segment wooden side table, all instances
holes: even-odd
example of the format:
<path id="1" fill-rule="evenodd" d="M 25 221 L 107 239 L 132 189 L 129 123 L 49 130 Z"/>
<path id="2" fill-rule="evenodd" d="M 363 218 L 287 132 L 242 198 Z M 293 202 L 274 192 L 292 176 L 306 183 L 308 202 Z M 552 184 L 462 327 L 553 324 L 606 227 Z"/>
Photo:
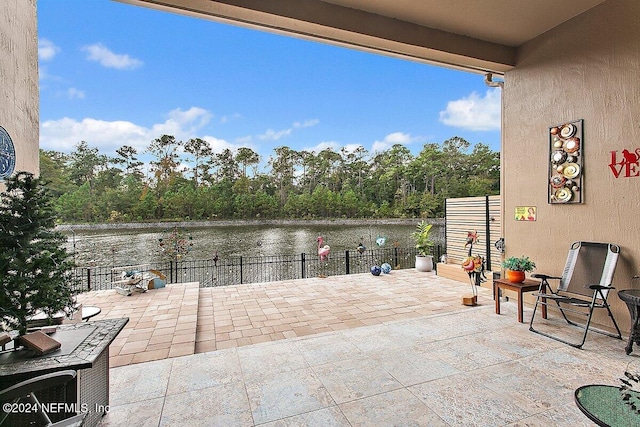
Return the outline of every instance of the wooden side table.
<path id="1" fill-rule="evenodd" d="M 540 286 L 540 282 L 535 280 L 527 279 L 521 283 L 514 283 L 504 278 L 503 278 L 493 280 L 493 290 L 495 302 L 495 310 L 496 314 L 500 314 L 500 306 L 499 289 L 504 289 L 517 292 L 518 296 L 518 322 L 523 323 L 523 292 L 529 292 L 538 291 Z M 543 318 L 547 319 L 547 309 L 546 304 L 542 304 L 542 312 Z"/>

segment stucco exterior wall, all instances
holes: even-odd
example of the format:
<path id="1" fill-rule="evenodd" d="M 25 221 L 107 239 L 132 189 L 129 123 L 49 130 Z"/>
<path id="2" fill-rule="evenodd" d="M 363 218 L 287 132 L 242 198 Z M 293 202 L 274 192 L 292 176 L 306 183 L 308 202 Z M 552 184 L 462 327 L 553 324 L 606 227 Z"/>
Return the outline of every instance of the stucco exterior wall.
<path id="1" fill-rule="evenodd" d="M 640 281 L 631 282 L 631 276 L 640 273 L 640 221 L 638 217 L 640 206 L 640 176 L 615 177 L 609 167 L 613 151 L 634 150 L 640 146 L 640 18 L 640 3 L 635 0 L 610 0 L 552 30 L 520 48 L 516 69 L 505 74 L 502 164 L 504 223 L 506 256 L 528 255 L 538 264 L 537 272 L 561 275 L 570 243 L 577 240 L 611 242 L 621 245 L 621 254 L 614 280 L 617 289 L 640 288 Z M 583 204 L 548 204 L 549 126 L 584 118 L 583 171 Z M 615 293 L 609 298 L 624 334 L 629 332 L 629 313 Z M 537 206 L 537 222 L 518 222 L 513 219 L 515 206 Z M 596 322 L 603 324 L 611 324 L 601 316 Z"/>
<path id="2" fill-rule="evenodd" d="M 36 0 L 1 0 L 0 5 L 0 125 L 6 129 L 14 142 L 16 154 L 16 171 L 24 170 L 37 173 L 39 168 L 39 104 Z"/>

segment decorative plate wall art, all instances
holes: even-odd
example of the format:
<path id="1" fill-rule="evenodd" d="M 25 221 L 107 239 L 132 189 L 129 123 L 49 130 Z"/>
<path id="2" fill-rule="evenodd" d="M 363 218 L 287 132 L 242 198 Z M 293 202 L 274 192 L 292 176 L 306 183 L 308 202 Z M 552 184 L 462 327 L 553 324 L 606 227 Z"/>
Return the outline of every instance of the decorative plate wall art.
<path id="1" fill-rule="evenodd" d="M 550 143 L 549 152 L 548 195 L 548 203 L 553 204 L 560 204 L 583 203 L 583 151 L 584 145 L 583 120 L 577 120 L 556 125 L 549 127 L 549 139 Z"/>

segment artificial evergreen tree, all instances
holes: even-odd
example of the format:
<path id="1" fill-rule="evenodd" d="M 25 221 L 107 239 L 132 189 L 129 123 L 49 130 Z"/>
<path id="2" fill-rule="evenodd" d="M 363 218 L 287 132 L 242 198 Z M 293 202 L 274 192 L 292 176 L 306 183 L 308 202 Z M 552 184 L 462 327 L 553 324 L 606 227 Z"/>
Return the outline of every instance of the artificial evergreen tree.
<path id="1" fill-rule="evenodd" d="M 19 172 L 5 180 L 6 189 L 0 196 L 0 314 L 2 318 L 2 329 L 17 329 L 21 335 L 27 332 L 27 318 L 39 312 L 45 312 L 49 318 L 61 310 L 71 310 L 73 306 L 73 292 L 75 281 L 73 274 L 74 264 L 64 246 L 65 238 L 61 233 L 54 231 L 55 217 L 52 198 L 43 182 L 28 172 Z"/>

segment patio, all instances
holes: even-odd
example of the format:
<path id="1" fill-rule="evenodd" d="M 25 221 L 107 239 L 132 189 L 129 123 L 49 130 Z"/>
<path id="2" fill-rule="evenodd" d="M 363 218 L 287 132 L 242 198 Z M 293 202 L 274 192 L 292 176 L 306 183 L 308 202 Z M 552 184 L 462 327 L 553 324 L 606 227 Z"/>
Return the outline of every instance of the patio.
<path id="1" fill-rule="evenodd" d="M 363 425 L 494 426 L 593 426 L 574 404 L 573 393 L 578 386 L 593 383 L 617 385 L 629 361 L 638 361 L 637 356 L 625 356 L 624 342 L 591 333 L 582 351 L 529 332 L 527 324 L 517 323 L 515 301 L 502 303 L 502 315 L 495 315 L 491 289 L 479 288 L 479 306 L 463 307 L 459 297 L 470 290 L 468 284 L 410 270 L 402 270 L 378 277 L 366 274 L 217 288 L 198 289 L 197 284 L 182 284 L 128 297 L 110 295 L 111 290 L 82 295 L 84 303 L 102 306 L 101 318 L 128 316 L 132 320 L 111 348 L 110 412 L 102 420 L 101 426 L 139 425 L 144 426 L 212 425 L 229 426 L 359 426 Z M 173 328 L 174 334 L 154 332 Z M 525 322 L 532 310 L 525 308 Z"/>

